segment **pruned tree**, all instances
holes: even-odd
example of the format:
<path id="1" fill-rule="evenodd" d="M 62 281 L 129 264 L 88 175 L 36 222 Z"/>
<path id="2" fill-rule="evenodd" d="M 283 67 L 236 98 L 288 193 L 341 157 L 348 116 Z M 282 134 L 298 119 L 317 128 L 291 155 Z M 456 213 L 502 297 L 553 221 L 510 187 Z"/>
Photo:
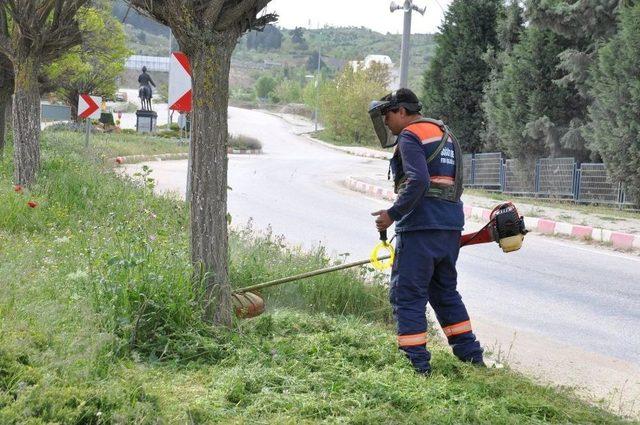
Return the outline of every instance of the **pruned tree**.
<path id="1" fill-rule="evenodd" d="M 41 67 L 60 56 L 70 48 L 82 42 L 78 24 L 75 18 L 79 9 L 89 2 L 89 0 L 4 0 L 0 5 L 0 52 L 8 57 L 12 63 L 15 78 L 13 104 L 14 156 L 14 179 L 16 184 L 29 185 L 34 182 L 40 163 L 39 137 L 40 133 L 40 91 L 38 77 Z"/>
<path id="2" fill-rule="evenodd" d="M 231 56 L 239 38 L 247 31 L 261 28 L 277 19 L 277 15 L 268 13 L 257 16 L 270 0 L 129 0 L 130 4 L 139 11 L 170 27 L 182 51 L 190 57 L 192 72 L 193 116 L 192 139 L 190 154 L 192 159 L 191 186 L 191 256 L 196 278 L 205 285 L 205 318 L 219 324 L 230 326 L 232 322 L 231 288 L 228 275 L 227 180 L 227 170 L 229 73 Z"/>
<path id="3" fill-rule="evenodd" d="M 78 13 L 78 19 L 83 39 L 82 44 L 71 49 L 60 58 L 43 69 L 48 84 L 71 108 L 71 117 L 77 119 L 77 108 L 79 93 L 90 93 L 103 96 L 111 96 L 117 89 L 117 78 L 123 71 L 126 58 L 130 56 L 132 52 L 126 47 L 126 38 L 122 24 L 111 15 L 110 10 L 95 8 L 85 8 Z"/>

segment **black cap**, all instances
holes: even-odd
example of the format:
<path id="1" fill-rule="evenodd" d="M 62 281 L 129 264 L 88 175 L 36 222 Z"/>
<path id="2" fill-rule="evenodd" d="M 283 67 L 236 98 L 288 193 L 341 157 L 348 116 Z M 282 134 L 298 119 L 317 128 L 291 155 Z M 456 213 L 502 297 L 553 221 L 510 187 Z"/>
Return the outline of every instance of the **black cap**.
<path id="1" fill-rule="evenodd" d="M 401 88 L 388 94 L 380 100 L 390 102 L 390 109 L 402 106 L 408 111 L 412 113 L 418 113 L 422 109 L 422 105 L 420 101 L 414 92 L 409 89 L 405 88 Z"/>

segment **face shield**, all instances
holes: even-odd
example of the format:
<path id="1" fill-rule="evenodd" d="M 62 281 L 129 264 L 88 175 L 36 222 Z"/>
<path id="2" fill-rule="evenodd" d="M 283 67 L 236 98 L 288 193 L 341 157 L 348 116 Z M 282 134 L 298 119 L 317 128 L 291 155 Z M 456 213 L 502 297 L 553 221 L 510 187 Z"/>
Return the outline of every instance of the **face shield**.
<path id="1" fill-rule="evenodd" d="M 374 101 L 370 103 L 369 110 L 368 111 L 376 134 L 383 149 L 394 146 L 397 142 L 396 137 L 391 132 L 384 122 L 384 114 L 392 107 L 391 102 L 387 101 Z"/>

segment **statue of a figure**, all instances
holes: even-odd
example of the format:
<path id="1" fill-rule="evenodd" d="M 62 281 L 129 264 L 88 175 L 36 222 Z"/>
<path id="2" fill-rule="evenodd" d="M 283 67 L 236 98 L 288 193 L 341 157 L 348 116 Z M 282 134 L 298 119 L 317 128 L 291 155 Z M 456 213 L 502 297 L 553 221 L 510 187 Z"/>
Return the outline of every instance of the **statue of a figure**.
<path id="1" fill-rule="evenodd" d="M 142 110 L 152 111 L 151 106 L 152 90 L 151 86 L 156 87 L 156 86 L 149 74 L 147 74 L 147 70 L 146 66 L 142 66 L 142 74 L 138 77 L 138 81 L 140 85 L 139 94 L 141 101 Z"/>

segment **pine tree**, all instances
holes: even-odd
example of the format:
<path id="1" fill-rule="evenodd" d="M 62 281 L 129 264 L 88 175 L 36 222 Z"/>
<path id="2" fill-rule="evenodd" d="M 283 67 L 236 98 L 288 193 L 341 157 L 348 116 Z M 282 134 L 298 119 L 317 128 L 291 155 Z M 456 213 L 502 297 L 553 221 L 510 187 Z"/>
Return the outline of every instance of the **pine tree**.
<path id="1" fill-rule="evenodd" d="M 497 19 L 503 7 L 501 0 L 454 0 L 445 16 L 445 20 L 436 39 L 437 44 L 436 51 L 429 68 L 424 75 L 423 86 L 425 113 L 435 118 L 443 118 L 450 126 L 460 141 L 464 150 L 468 152 L 477 152 L 482 145 L 481 136 L 483 125 L 483 115 L 481 105 L 483 93 L 483 87 L 488 80 L 490 73 L 490 67 L 482 58 L 487 49 L 497 47 L 497 35 L 496 31 Z"/>
<path id="2" fill-rule="evenodd" d="M 620 24 L 618 33 L 598 50 L 598 59 L 593 68 L 590 83 L 590 94 L 594 100 L 589 109 L 590 124 L 584 129 L 584 135 L 590 143 L 591 147 L 599 152 L 607 166 L 608 173 L 617 181 L 624 182 L 626 191 L 640 206 L 640 83 L 638 79 L 640 72 L 640 2 L 634 6 L 624 10 L 620 15 Z"/>

